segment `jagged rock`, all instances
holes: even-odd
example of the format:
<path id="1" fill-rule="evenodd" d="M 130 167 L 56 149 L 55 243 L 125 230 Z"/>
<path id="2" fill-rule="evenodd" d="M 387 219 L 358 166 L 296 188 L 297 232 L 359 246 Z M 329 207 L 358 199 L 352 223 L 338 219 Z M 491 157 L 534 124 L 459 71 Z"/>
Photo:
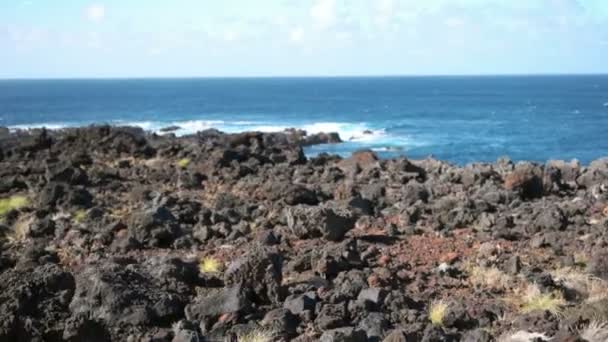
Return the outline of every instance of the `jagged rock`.
<path id="1" fill-rule="evenodd" d="M 262 326 L 276 334 L 278 333 L 283 335 L 290 336 L 294 335 L 296 333 L 299 323 L 299 319 L 288 309 L 281 308 L 270 311 L 266 314 L 261 322 Z"/>
<path id="2" fill-rule="evenodd" d="M 135 212 L 131 217 L 128 224 L 129 236 L 142 245 L 146 245 L 156 247 L 170 246 L 177 236 L 178 230 L 176 223 L 176 219 L 168 208 L 161 204 L 153 204 L 152 206 Z"/>
<path id="3" fill-rule="evenodd" d="M 172 322 L 182 317 L 184 308 L 184 296 L 163 287 L 151 278 L 146 270 L 134 265 L 124 265 L 112 263 L 91 265 L 83 269 L 76 277 L 76 290 L 70 305 L 70 310 L 74 316 L 84 315 L 105 325 L 148 326 Z"/>
<path id="4" fill-rule="evenodd" d="M 518 163 L 513 171 L 504 178 L 504 185 L 505 189 L 518 192 L 522 198 L 527 199 L 539 198 L 543 196 L 543 191 L 542 170 L 531 163 Z"/>
<path id="5" fill-rule="evenodd" d="M 185 310 L 187 319 L 192 320 L 201 320 L 208 317 L 217 317 L 223 314 L 230 314 L 248 310 L 251 304 L 247 296 L 246 290 L 239 286 L 235 286 L 221 289 L 210 293 L 205 297 L 196 299 L 194 303 L 188 305 Z"/>
<path id="6" fill-rule="evenodd" d="M 608 183 L 608 158 L 603 158 L 591 162 L 587 169 L 583 171 L 577 179 L 577 183 L 583 186 L 587 189 L 591 189 L 597 185 L 603 185 Z"/>
<path id="7" fill-rule="evenodd" d="M 287 225 L 291 232 L 296 236 L 300 238 L 312 238 L 322 236 L 326 239 L 332 241 L 340 241 L 349 230 L 353 228 L 356 221 L 354 214 L 350 211 L 346 209 L 339 209 L 299 205 L 285 210 L 285 217 Z"/>
<path id="8" fill-rule="evenodd" d="M 75 290 L 75 282 L 72 274 L 64 271 L 58 266 L 53 264 L 45 264 L 34 268 L 20 269 L 11 269 L 0 274 L 0 341 L 26 341 L 43 340 L 46 332 L 61 335 L 64 329 L 63 322 L 69 317 L 68 306 Z"/>
<path id="9" fill-rule="evenodd" d="M 300 315 L 307 311 L 314 311 L 317 300 L 317 295 L 313 292 L 300 295 L 293 295 L 286 298 L 282 306 L 287 309 L 292 313 L 296 315 Z"/>
<path id="10" fill-rule="evenodd" d="M 346 327 L 337 329 L 329 330 L 323 333 L 319 341 L 324 342 L 367 342 L 367 337 L 365 332 L 356 329 L 351 327 Z"/>
<path id="11" fill-rule="evenodd" d="M 224 280 L 227 286 L 234 286 L 239 285 L 251 289 L 255 296 L 256 302 L 263 303 L 280 303 L 282 296 L 281 290 L 282 274 L 282 260 L 280 255 L 267 247 L 256 246 L 253 250 L 241 257 L 231 263 L 225 273 Z"/>
<path id="12" fill-rule="evenodd" d="M 383 313 L 374 312 L 366 314 L 364 318 L 358 323 L 357 329 L 365 332 L 369 341 L 373 342 L 376 341 L 381 341 L 381 338 L 385 335 L 387 330 L 389 326 L 389 322 L 385 319 Z"/>
<path id="13" fill-rule="evenodd" d="M 320 328 L 324 330 L 338 328 L 347 325 L 348 319 L 347 312 L 346 308 L 344 304 L 325 304 L 321 309 L 314 323 Z"/>

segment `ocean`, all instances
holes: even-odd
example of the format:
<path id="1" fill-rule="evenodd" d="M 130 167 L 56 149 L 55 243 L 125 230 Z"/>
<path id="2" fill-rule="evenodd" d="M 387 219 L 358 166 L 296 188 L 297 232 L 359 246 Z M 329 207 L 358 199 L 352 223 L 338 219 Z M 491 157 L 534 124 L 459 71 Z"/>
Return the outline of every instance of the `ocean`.
<path id="1" fill-rule="evenodd" d="M 149 131 L 157 131 L 166 126 L 179 125 L 178 136 L 213 127 L 225 132 L 256 131 L 279 131 L 291 127 L 304 129 L 311 133 L 337 131 L 345 142 L 337 145 L 321 145 L 307 148 L 306 153 L 311 156 L 323 152 L 347 155 L 358 149 L 372 149 L 382 157 L 405 156 L 416 159 L 432 156 L 459 164 L 481 161 L 493 161 L 505 155 L 514 160 L 529 160 L 544 162 L 550 159 L 577 159 L 585 164 L 608 153 L 608 75 L 586 76 L 407 77 L 339 78 L 173 79 L 93 80 L 0 80 L 0 125 L 15 129 L 38 127 L 58 128 L 103 123 L 140 126 Z"/>

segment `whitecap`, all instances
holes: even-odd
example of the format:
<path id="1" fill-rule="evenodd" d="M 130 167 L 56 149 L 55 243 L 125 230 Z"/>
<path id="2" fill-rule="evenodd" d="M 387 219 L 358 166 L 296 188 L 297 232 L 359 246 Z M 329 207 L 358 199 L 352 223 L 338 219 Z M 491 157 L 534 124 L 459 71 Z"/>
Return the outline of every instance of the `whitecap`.
<path id="1" fill-rule="evenodd" d="M 45 128 L 51 130 L 58 130 L 74 126 L 66 123 L 35 123 L 33 124 L 14 125 L 7 127 L 12 131 L 23 130 L 36 129 Z"/>

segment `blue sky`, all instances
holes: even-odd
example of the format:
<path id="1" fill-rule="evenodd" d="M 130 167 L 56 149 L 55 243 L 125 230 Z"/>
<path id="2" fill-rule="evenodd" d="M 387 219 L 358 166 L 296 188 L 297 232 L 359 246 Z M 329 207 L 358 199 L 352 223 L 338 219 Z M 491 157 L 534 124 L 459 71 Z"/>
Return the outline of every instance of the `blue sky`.
<path id="1" fill-rule="evenodd" d="M 0 78 L 136 77 L 370 75 L 581 73 L 608 73 L 608 0 L 198 0 L 2 0 L 0 4 Z"/>

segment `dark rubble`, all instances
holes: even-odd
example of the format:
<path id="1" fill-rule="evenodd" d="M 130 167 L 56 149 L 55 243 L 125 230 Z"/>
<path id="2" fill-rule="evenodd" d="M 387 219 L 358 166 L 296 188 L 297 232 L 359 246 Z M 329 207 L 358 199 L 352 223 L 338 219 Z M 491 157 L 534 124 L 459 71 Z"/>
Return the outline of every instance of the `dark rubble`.
<path id="1" fill-rule="evenodd" d="M 608 236 L 608 158 L 581 167 L 577 162 L 514 163 L 507 159 L 461 167 L 437 160 L 380 159 L 371 151 L 360 151 L 345 159 L 325 154 L 306 159 L 301 146 L 341 141 L 334 133 L 308 137 L 305 132 L 225 134 L 212 130 L 185 137 L 160 136 L 129 127 L 101 126 L 57 131 L 35 130 L 0 135 L 0 201 L 19 204 L 0 213 L 0 341 L 328 341 L 543 341 L 545 336 L 557 341 L 606 341 L 608 334 L 602 322 L 608 321 Z"/>

